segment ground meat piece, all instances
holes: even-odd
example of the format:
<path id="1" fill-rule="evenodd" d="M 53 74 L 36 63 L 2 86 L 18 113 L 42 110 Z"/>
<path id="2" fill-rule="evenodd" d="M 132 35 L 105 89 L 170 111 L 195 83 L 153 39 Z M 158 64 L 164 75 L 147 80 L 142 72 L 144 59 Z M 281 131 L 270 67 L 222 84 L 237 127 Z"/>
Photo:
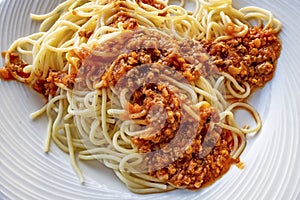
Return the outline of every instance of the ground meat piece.
<path id="1" fill-rule="evenodd" d="M 46 81 L 50 83 L 61 84 L 65 86 L 69 89 L 73 89 L 75 81 L 76 75 L 77 74 L 69 74 L 65 72 L 57 72 L 51 71 L 53 72 L 50 72 L 48 77 L 47 77 Z"/>
<path id="2" fill-rule="evenodd" d="M 136 0 L 138 3 L 141 2 L 145 4 L 151 5 L 152 6 L 160 10 L 164 9 L 166 6 L 162 1 L 150 0 Z"/>
<path id="3" fill-rule="evenodd" d="M 39 78 L 32 84 L 32 88 L 39 93 L 47 97 L 50 95 L 53 97 L 55 95 L 58 88 L 58 86 L 63 87 L 65 87 L 69 89 L 73 89 L 76 75 L 74 74 L 68 74 L 67 72 L 63 72 L 59 71 L 60 72 L 50 71 L 46 79 Z"/>
<path id="4" fill-rule="evenodd" d="M 26 73 L 22 70 L 28 65 L 25 61 L 21 59 L 19 55 L 15 53 L 5 52 L 4 52 L 2 56 L 8 55 L 8 60 L 9 60 L 6 65 L 5 68 L 1 68 L 0 71 L 0 78 L 6 80 L 13 80 L 14 78 L 13 74 L 15 74 L 23 78 L 28 78 L 30 75 L 30 73 Z"/>
<path id="5" fill-rule="evenodd" d="M 0 78 L 4 80 L 13 80 L 14 78 L 11 73 L 11 71 L 7 68 L 0 68 Z"/>
<path id="6" fill-rule="evenodd" d="M 39 79 L 37 80 L 33 83 L 32 88 L 39 93 L 45 96 L 46 97 L 50 96 L 48 95 L 55 96 L 56 92 L 58 88 L 55 84 L 54 82 L 49 82 L 44 79 Z"/>
<path id="7" fill-rule="evenodd" d="M 113 22 L 109 25 L 113 27 L 118 27 L 118 23 L 122 22 L 123 24 L 123 28 L 126 30 L 132 30 L 138 27 L 138 23 L 136 19 L 132 18 L 127 12 L 121 10 L 121 11 L 118 12 L 114 17 Z"/>
<path id="8" fill-rule="evenodd" d="M 138 23 L 136 19 L 130 16 L 130 14 L 126 11 L 127 9 L 126 5 L 124 0 L 120 0 L 116 1 L 117 0 L 113 0 L 109 3 L 113 2 L 116 11 L 114 15 L 113 16 L 113 20 L 107 25 L 114 27 L 118 27 L 120 22 L 121 24 L 122 22 L 124 30 L 132 30 L 138 27 Z"/>
<path id="9" fill-rule="evenodd" d="M 93 31 L 82 30 L 78 32 L 78 34 L 80 37 L 89 38 L 90 38 L 90 37 L 93 33 Z"/>

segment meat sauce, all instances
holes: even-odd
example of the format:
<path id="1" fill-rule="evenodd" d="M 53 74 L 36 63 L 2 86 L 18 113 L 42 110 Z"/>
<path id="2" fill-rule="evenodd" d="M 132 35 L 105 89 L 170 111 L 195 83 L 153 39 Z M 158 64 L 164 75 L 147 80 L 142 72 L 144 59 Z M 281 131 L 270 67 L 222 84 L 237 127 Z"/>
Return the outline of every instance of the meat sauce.
<path id="1" fill-rule="evenodd" d="M 178 188 L 198 189 L 212 183 L 228 170 L 233 163 L 238 163 L 238 159 L 231 159 L 230 152 L 233 146 L 233 140 L 229 131 L 223 130 L 219 127 L 209 127 L 220 120 L 218 111 L 214 107 L 210 106 L 201 107 L 197 110 L 193 110 L 199 115 L 198 121 L 193 120 L 189 113 L 182 109 L 182 104 L 192 105 L 192 103 L 187 96 L 178 96 L 172 91 L 162 82 L 153 80 L 163 74 L 168 75 L 180 82 L 192 83 L 201 76 L 206 77 L 212 73 L 216 73 L 218 69 L 210 63 L 209 57 L 205 50 L 199 42 L 189 41 L 178 41 L 168 37 L 164 37 L 154 32 L 149 34 L 137 33 L 128 39 L 122 39 L 122 45 L 115 41 L 112 46 L 118 50 L 124 45 L 129 52 L 121 55 L 116 59 L 111 69 L 105 72 L 102 78 L 105 87 L 112 86 L 116 86 L 116 91 L 121 92 L 122 88 L 132 89 L 132 95 L 128 109 L 129 117 L 133 114 L 144 113 L 140 118 L 134 118 L 134 120 L 144 121 L 144 125 L 153 130 L 131 138 L 132 142 L 138 147 L 140 153 L 144 154 L 144 166 L 148 173 L 153 176 Z M 105 45 L 96 50 L 102 52 L 110 48 Z M 146 83 L 151 82 L 151 84 L 142 84 L 140 87 L 140 82 Z M 179 72 L 175 75 L 173 71 Z M 131 88 L 138 88 L 137 90 Z"/>
<path id="2" fill-rule="evenodd" d="M 276 67 L 276 62 L 279 57 L 281 49 L 281 43 L 277 35 L 270 29 L 264 29 L 257 27 L 252 27 L 244 37 L 236 38 L 228 40 L 216 42 L 207 41 L 203 41 L 204 46 L 207 50 L 213 61 L 220 71 L 224 71 L 232 75 L 241 85 L 245 82 L 249 83 L 252 88 L 262 87 L 273 78 Z"/>

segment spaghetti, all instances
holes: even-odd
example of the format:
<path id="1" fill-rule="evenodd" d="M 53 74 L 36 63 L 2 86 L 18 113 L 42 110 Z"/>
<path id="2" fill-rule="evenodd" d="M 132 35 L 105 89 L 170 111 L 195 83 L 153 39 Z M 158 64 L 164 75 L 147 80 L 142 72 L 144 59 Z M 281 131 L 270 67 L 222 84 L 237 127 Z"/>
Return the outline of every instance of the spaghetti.
<path id="1" fill-rule="evenodd" d="M 81 0 L 67 0 L 46 15 L 31 15 L 34 20 L 43 21 L 39 32 L 15 41 L 5 53 L 6 65 L 0 71 L 0 78 L 8 80 L 13 79 L 29 85 L 49 99 L 44 107 L 31 115 L 32 119 L 46 113 L 49 121 L 45 151 L 49 152 L 51 140 L 65 152 L 69 154 L 74 168 L 83 183 L 83 176 L 76 162 L 76 156 L 82 160 L 99 160 L 106 166 L 114 170 L 115 174 L 132 191 L 138 193 L 164 192 L 178 188 L 199 189 L 212 183 L 228 171 L 231 165 L 239 162 L 239 157 L 246 145 L 246 134 L 257 133 L 262 125 L 258 112 L 244 101 L 254 88 L 262 86 L 273 77 L 276 61 L 279 56 L 281 46 L 277 36 L 281 28 L 281 24 L 269 11 L 255 7 L 246 7 L 239 10 L 233 8 L 231 0 L 194 0 L 194 11 L 188 11 L 184 8 L 185 2 L 181 0 L 181 6 L 170 5 L 168 1 L 127 0 L 121 1 Z M 252 114 L 256 122 L 256 127 L 239 127 L 234 118 L 234 109 L 244 109 Z"/>

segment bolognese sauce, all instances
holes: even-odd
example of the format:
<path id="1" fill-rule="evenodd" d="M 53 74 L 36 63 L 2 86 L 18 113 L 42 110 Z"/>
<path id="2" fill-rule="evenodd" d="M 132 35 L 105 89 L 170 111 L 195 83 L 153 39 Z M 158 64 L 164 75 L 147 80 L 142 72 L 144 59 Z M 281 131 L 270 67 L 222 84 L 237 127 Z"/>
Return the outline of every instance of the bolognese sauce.
<path id="1" fill-rule="evenodd" d="M 277 33 L 274 33 L 272 29 L 265 29 L 258 27 L 252 27 L 244 37 L 235 38 L 227 40 L 215 42 L 211 41 L 202 41 L 213 61 L 220 71 L 226 72 L 233 76 L 240 84 L 247 83 L 254 88 L 261 87 L 266 83 L 272 79 L 276 68 L 276 62 L 279 57 L 281 49 L 281 43 Z"/>
<path id="2" fill-rule="evenodd" d="M 220 120 L 218 111 L 212 106 L 201 107 L 195 112 L 200 114 L 196 128 L 188 113 L 183 111 L 179 102 L 184 102 L 191 105 L 187 97 L 179 98 L 162 83 L 154 84 L 143 84 L 139 87 L 140 82 L 146 83 L 162 74 L 170 75 L 177 80 L 192 83 L 201 76 L 207 76 L 218 71 L 217 67 L 213 65 L 201 43 L 192 41 L 178 41 L 168 37 L 164 37 L 156 33 L 146 34 L 137 31 L 134 36 L 128 37 L 124 34 L 122 39 L 111 41 L 96 47 L 87 55 L 83 52 L 73 52 L 73 57 L 85 55 L 85 60 L 78 59 L 79 71 L 88 72 L 94 77 L 103 82 L 102 87 L 118 86 L 126 89 L 139 88 L 134 90 L 128 108 L 128 114 L 127 118 L 142 121 L 144 126 L 152 127 L 154 131 L 148 131 L 143 134 L 130 138 L 144 156 L 144 163 L 149 174 L 176 187 L 182 187 L 192 189 L 198 189 L 214 182 L 228 170 L 233 163 L 238 163 L 239 159 L 233 159 L 230 155 L 233 145 L 233 139 L 229 131 L 224 130 L 216 126 L 211 129 L 211 122 L 216 123 Z M 99 62 L 114 63 L 100 69 Z M 139 114 L 139 118 L 129 118 L 135 114 Z M 102 57 L 109 51 L 109 57 Z M 179 75 L 172 74 L 172 70 L 176 71 Z M 178 131 L 183 123 L 182 131 Z M 172 142 L 172 147 L 167 146 Z M 155 127 L 161 127 L 158 131 Z M 182 120 L 185 115 L 186 120 Z"/>

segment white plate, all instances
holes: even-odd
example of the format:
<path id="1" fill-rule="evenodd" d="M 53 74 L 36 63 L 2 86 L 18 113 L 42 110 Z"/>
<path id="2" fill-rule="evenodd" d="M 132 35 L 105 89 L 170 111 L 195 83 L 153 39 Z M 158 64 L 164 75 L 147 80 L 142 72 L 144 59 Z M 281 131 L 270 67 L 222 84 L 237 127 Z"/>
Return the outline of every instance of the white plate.
<path id="1" fill-rule="evenodd" d="M 111 171 L 97 163 L 79 163 L 85 174 L 86 182 L 85 186 L 80 184 L 70 164 L 68 156 L 52 145 L 50 154 L 45 154 L 43 150 L 46 133 L 47 120 L 43 118 L 36 121 L 30 121 L 29 114 L 42 106 L 44 102 L 42 98 L 24 85 L 14 82 L 0 82 L 0 199 L 122 199 L 202 199 L 300 199 L 300 148 L 299 141 L 300 133 L 299 129 L 300 109 L 297 104 L 300 100 L 300 53 L 299 25 L 300 17 L 299 13 L 300 1 L 292 0 L 287 1 L 273 0 L 236 0 L 233 4 L 237 7 L 252 5 L 263 7 L 273 12 L 283 23 L 283 29 L 281 35 L 283 47 L 274 79 L 263 90 L 256 93 L 251 99 L 251 104 L 255 106 L 263 118 L 263 127 L 259 135 L 249 141 L 247 147 L 241 157 L 247 168 L 240 170 L 233 166 L 227 174 L 210 187 L 194 192 L 183 190 L 178 190 L 163 194 L 137 195 L 130 192 L 125 187 L 114 175 Z M 0 0 L 0 50 L 2 51 L 8 48 L 12 41 L 21 36 L 25 36 L 38 30 L 38 23 L 31 21 L 29 13 L 44 13 L 54 8 L 60 2 L 56 0 L 21 0 Z"/>

